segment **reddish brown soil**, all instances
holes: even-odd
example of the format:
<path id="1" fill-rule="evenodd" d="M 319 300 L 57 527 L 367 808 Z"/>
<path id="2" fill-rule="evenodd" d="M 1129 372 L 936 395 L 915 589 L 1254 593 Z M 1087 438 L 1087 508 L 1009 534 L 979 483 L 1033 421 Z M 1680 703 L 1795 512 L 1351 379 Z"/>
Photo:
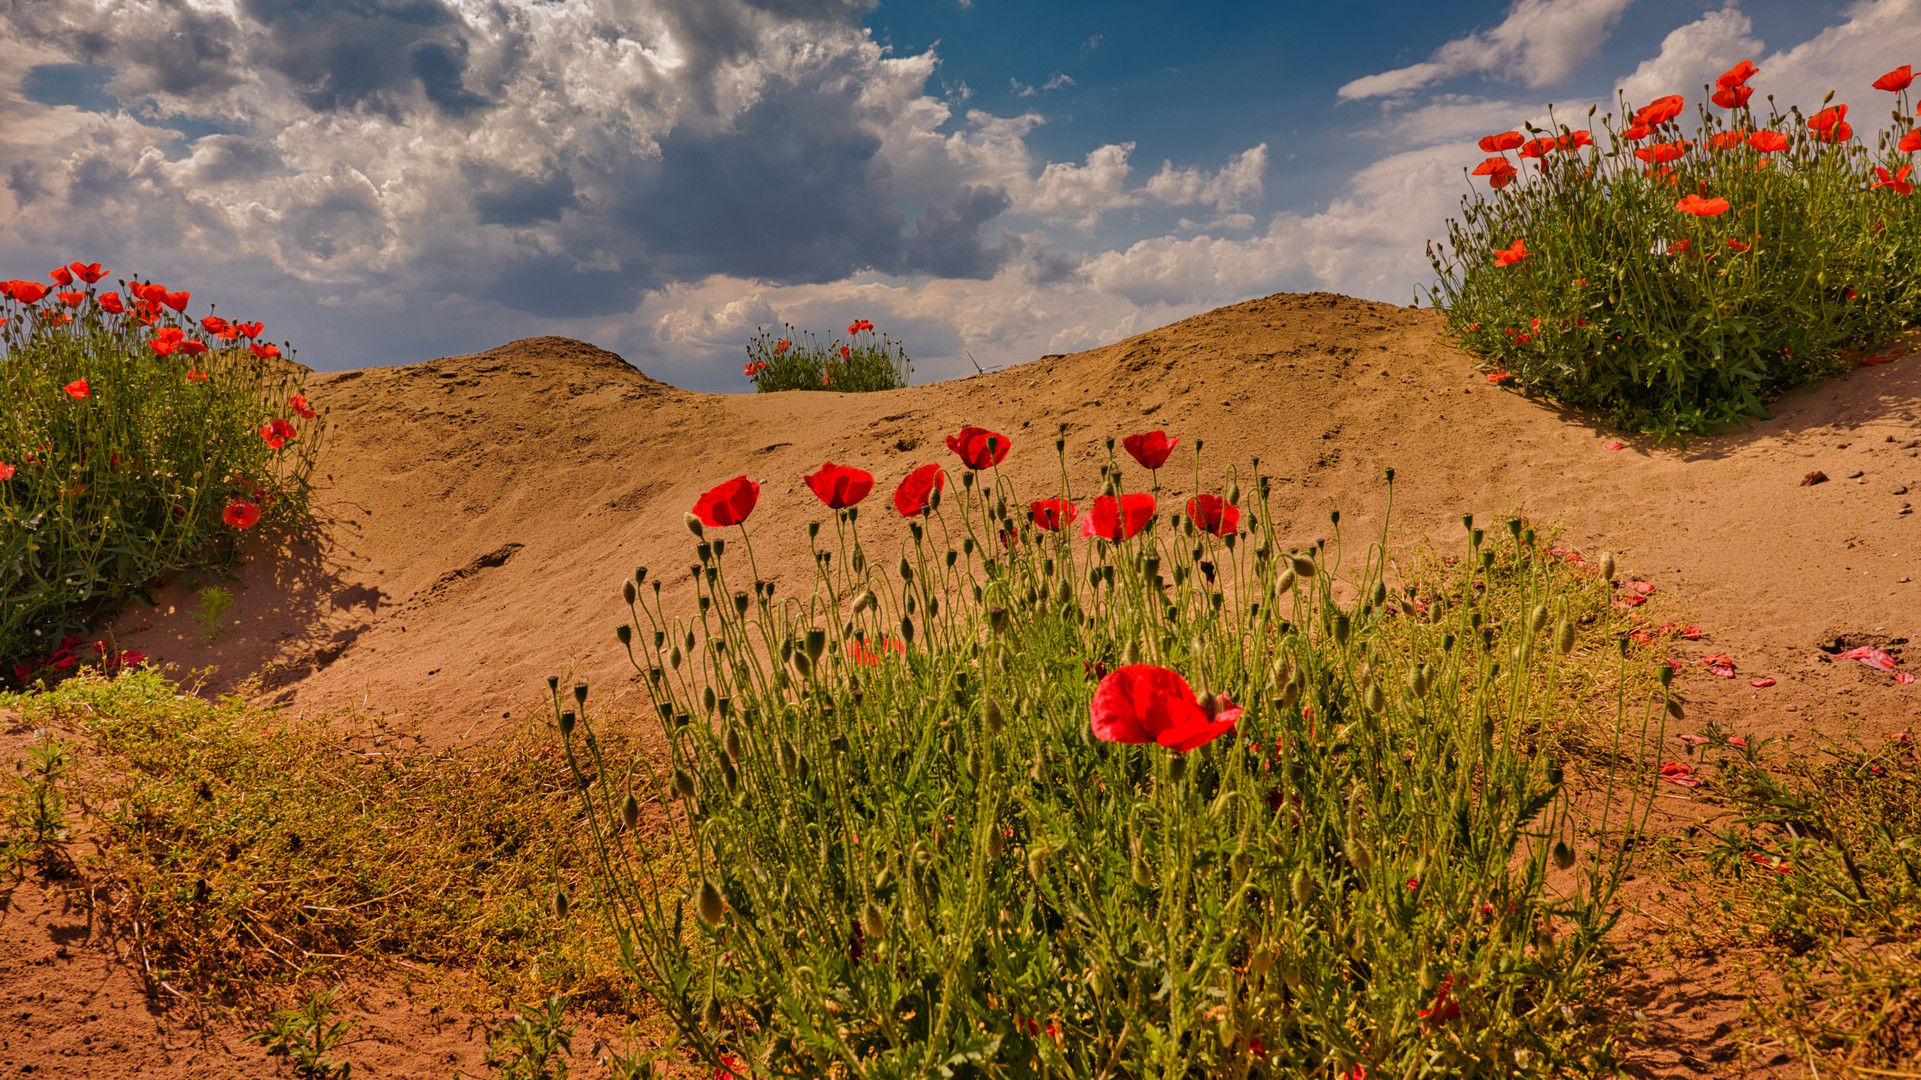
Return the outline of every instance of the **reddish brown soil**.
<path id="1" fill-rule="evenodd" d="M 1326 512 L 1339 508 L 1350 551 L 1378 533 L 1387 495 L 1381 472 L 1393 466 L 1396 536 L 1464 547 L 1459 515 L 1523 512 L 1586 552 L 1617 551 L 1625 573 L 1656 585 L 1647 617 L 1699 624 L 1708 635 L 1683 655 L 1728 654 L 1739 677 L 1688 676 L 1689 726 L 1716 722 L 1753 735 L 1878 737 L 1921 716 L 1921 690 L 1820 650 L 1838 639 L 1882 645 L 1920 668 L 1921 598 L 1921 420 L 1921 359 L 1862 369 L 1776 403 L 1773 419 L 1677 450 L 1657 448 L 1486 381 L 1428 313 L 1316 293 L 1274 296 L 1218 310 L 1105 347 L 952 382 L 874 394 L 701 395 L 664 386 L 596 347 L 558 338 L 528 339 L 473 356 L 314 377 L 307 393 L 331 423 L 317 478 L 318 530 L 288 545 L 262 536 L 238 576 L 232 627 L 211 646 L 196 639 L 191 580 L 162 590 L 159 609 L 132 611 L 119 623 L 119 642 L 229 690 L 258 673 L 265 697 L 298 711 L 354 706 L 401 716 L 441 745 L 485 739 L 540 707 L 549 673 L 607 690 L 631 686 L 628 662 L 613 638 L 620 584 L 637 564 L 668 580 L 669 602 L 686 602 L 691 549 L 680 516 L 709 485 L 744 472 L 766 485 L 751 525 L 760 574 L 788 594 L 808 587 L 804 524 L 827 516 L 800 478 L 827 459 L 874 471 L 883 497 L 912 466 L 950 459 L 942 437 L 968 423 L 1008 433 L 1015 446 L 1003 470 L 1021 490 L 1051 495 L 1058 485 L 1055 426 L 1068 425 L 1068 465 L 1078 492 L 1094 486 L 1106 439 L 1157 426 L 1186 440 L 1162 478 L 1165 501 L 1185 500 L 1195 484 L 1189 445 L 1205 439 L 1206 485 L 1257 455 L 1274 482 L 1274 519 L 1301 545 L 1332 534 Z M 57 1070 L 53 1046 L 80 1016 L 20 1022 L 18 1000 L 57 985 L 70 1001 L 114 986 L 120 1020 L 97 1038 L 135 1043 L 160 1033 L 181 1065 L 163 1075 L 258 1074 L 258 1056 L 224 1041 L 217 1053 L 150 1006 L 83 934 L 52 947 L 61 918 L 28 888 L 0 923 L 0 970 L 5 972 L 0 1059 Z M 1715 1050 L 1739 1015 L 1712 971 L 1696 971 L 1647 991 L 1655 1042 L 1700 1042 L 1649 1062 L 1687 1075 L 1732 1075 Z M 871 553 L 882 558 L 900 530 L 880 497 L 860 524 Z M 1801 486 L 1817 468 L 1833 480 Z"/>

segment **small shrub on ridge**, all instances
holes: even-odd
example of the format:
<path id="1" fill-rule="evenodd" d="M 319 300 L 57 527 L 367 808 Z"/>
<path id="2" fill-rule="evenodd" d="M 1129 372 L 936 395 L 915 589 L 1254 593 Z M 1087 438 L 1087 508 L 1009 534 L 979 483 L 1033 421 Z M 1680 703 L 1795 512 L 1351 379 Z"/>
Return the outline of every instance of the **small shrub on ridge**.
<path id="1" fill-rule="evenodd" d="M 790 325 L 785 325 L 786 335 L 778 338 L 762 328 L 747 345 L 748 359 L 742 373 L 762 393 L 789 390 L 823 390 L 841 392 L 866 392 L 906 387 L 912 367 L 901 344 L 882 334 L 876 341 L 874 324 L 862 318 L 849 325 L 847 342 L 836 340 L 823 346 L 809 333 L 799 333 Z"/>

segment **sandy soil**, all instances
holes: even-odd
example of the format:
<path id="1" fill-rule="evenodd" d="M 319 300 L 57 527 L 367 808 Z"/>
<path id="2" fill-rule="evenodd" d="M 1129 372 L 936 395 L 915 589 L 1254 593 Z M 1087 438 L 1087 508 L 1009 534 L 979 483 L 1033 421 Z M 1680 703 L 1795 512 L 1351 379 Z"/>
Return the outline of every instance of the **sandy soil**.
<path id="1" fill-rule="evenodd" d="M 262 537 L 234 583 L 233 626 L 210 646 L 197 639 L 191 579 L 163 588 L 158 609 L 129 611 L 116 628 L 120 644 L 205 677 L 211 693 L 260 674 L 262 696 L 296 710 L 378 708 L 415 725 L 433 744 L 487 739 L 539 707 L 549 673 L 606 689 L 630 686 L 632 672 L 611 631 L 624 614 L 617 589 L 636 565 L 667 579 L 670 598 L 686 603 L 691 547 L 680 516 L 708 486 L 744 472 L 766 485 L 751 524 L 761 575 L 788 593 L 807 587 L 803 524 L 827 516 L 800 478 L 827 459 L 872 470 L 883 495 L 913 466 L 950 459 L 943 437 L 967 423 L 1007 433 L 1015 446 L 1003 469 L 1021 490 L 1050 495 L 1057 485 L 1055 426 L 1067 424 L 1069 470 L 1080 491 L 1094 486 L 1106 439 L 1158 427 L 1187 441 L 1162 477 L 1165 505 L 1192 494 L 1191 440 L 1205 439 L 1206 484 L 1257 456 L 1274 483 L 1274 520 L 1301 545 L 1331 534 L 1326 512 L 1339 508 L 1347 537 L 1376 535 L 1392 466 L 1396 535 L 1464 548 L 1460 515 L 1518 512 L 1559 525 L 1569 547 L 1619 552 L 1624 571 L 1656 585 L 1645 614 L 1699 625 L 1706 633 L 1683 657 L 1722 652 L 1735 660 L 1737 678 L 1688 677 L 1689 724 L 1718 722 L 1744 733 L 1807 738 L 1904 729 L 1921 711 L 1921 688 L 1831 655 L 1835 642 L 1879 644 L 1919 668 L 1921 578 L 1921 360 L 1863 368 L 1775 404 L 1773 419 L 1677 450 L 1656 448 L 1487 381 L 1426 312 L 1317 293 L 1276 296 L 1227 307 L 1102 348 L 945 383 L 875 394 L 701 395 L 667 387 L 596 347 L 556 337 L 523 340 L 474 356 L 316 376 L 307 394 L 332 424 L 318 472 L 318 530 L 289 544 Z M 228 1039 L 218 1054 L 169 1027 L 80 933 L 62 958 L 20 944 L 36 934 L 55 941 L 63 918 L 26 889 L 0 917 L 0 971 L 6 972 L 0 1071 L 42 1025 L 19 1020 L 22 966 L 48 968 L 71 1000 L 114 985 L 127 1022 L 104 1040 L 157 1031 L 201 1064 L 165 1075 L 262 1075 Z M 1711 1051 L 1726 1031 L 1667 1061 L 1683 1075 L 1731 1075 Z M 881 499 L 861 525 L 875 559 L 894 544 L 892 514 Z M 1693 1005 L 1703 1018 L 1662 1038 L 1696 1038 L 1739 1012 Z M 1697 971 L 1704 995 L 1725 990 Z M 1832 479 L 1803 486 L 1814 469 Z"/>

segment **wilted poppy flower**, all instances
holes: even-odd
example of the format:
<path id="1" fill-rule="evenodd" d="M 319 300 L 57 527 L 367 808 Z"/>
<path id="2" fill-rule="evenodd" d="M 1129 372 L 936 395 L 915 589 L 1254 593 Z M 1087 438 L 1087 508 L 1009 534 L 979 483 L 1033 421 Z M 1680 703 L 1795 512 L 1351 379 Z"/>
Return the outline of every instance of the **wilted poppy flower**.
<path id="1" fill-rule="evenodd" d="M 261 515 L 260 507 L 255 503 L 242 499 L 234 499 L 227 504 L 223 511 L 223 520 L 228 526 L 238 529 L 250 528 L 257 523 Z"/>
<path id="2" fill-rule="evenodd" d="M 317 417 L 317 413 L 311 408 L 304 394 L 297 394 L 290 397 L 288 404 L 291 411 L 304 419 L 313 419 Z"/>
<path id="3" fill-rule="evenodd" d="M 1786 135 L 1778 132 L 1764 130 L 1753 133 L 1748 140 L 1749 145 L 1760 153 L 1767 154 L 1775 153 L 1787 149 L 1790 143 Z"/>
<path id="4" fill-rule="evenodd" d="M 1717 88 L 1726 89 L 1744 85 L 1751 78 L 1760 71 L 1751 60 L 1744 60 L 1717 77 L 1716 84 Z"/>
<path id="5" fill-rule="evenodd" d="M 864 499 L 873 488 L 874 478 L 869 472 L 853 467 L 824 463 L 817 471 L 803 478 L 808 487 L 830 508 L 840 509 L 855 505 Z"/>
<path id="6" fill-rule="evenodd" d="M 1702 781 L 1696 776 L 1692 765 L 1683 762 L 1670 761 L 1661 763 L 1658 775 L 1661 780 L 1680 786 L 1691 788 L 1699 787 Z"/>
<path id="7" fill-rule="evenodd" d="M 1653 164 L 1667 164 L 1682 158 L 1691 144 L 1686 141 L 1674 141 L 1636 149 L 1635 156 L 1646 162 Z"/>
<path id="8" fill-rule="evenodd" d="M 1202 494 L 1188 500 L 1186 512 L 1197 528 L 1214 535 L 1225 536 L 1238 531 L 1239 509 L 1218 496 L 1207 494 Z"/>
<path id="9" fill-rule="evenodd" d="M 1496 266 L 1506 266 L 1515 264 L 1526 258 L 1530 253 L 1526 250 L 1522 239 L 1516 239 L 1510 247 L 1497 252 L 1495 262 Z"/>
<path id="10" fill-rule="evenodd" d="M 1852 137 L 1852 128 L 1845 120 L 1848 109 L 1846 104 L 1827 107 L 1810 119 L 1809 126 L 1821 141 L 1832 143 L 1845 141 Z"/>
<path id="11" fill-rule="evenodd" d="M 949 449 L 959 456 L 969 469 L 980 470 L 1001 464 L 1011 446 L 1006 436 L 983 428 L 968 426 L 955 435 L 947 436 L 946 443 Z"/>
<path id="12" fill-rule="evenodd" d="M 284 419 L 274 418 L 260 430 L 260 435 L 269 447 L 276 450 L 281 449 L 285 443 L 297 438 L 297 432 L 291 423 Z"/>
<path id="13" fill-rule="evenodd" d="M 1680 95 L 1669 95 L 1655 100 L 1633 114 L 1632 121 L 1635 125 L 1659 126 L 1672 120 L 1680 114 L 1685 107 L 1685 98 Z"/>
<path id="14" fill-rule="evenodd" d="M 249 349 L 256 358 L 263 359 L 278 358 L 281 354 L 277 346 L 271 343 L 259 344 L 249 344 Z"/>
<path id="15" fill-rule="evenodd" d="M 721 483 L 700 496 L 691 511 L 702 524 L 709 527 L 722 527 L 742 524 L 754 509 L 758 499 L 759 485 L 743 475 Z"/>
<path id="16" fill-rule="evenodd" d="M 186 373 L 185 377 L 189 382 L 196 383 L 203 383 L 207 382 L 209 377 L 207 373 L 199 370 L 190 368 Z"/>
<path id="17" fill-rule="evenodd" d="M 0 462 L 0 482 L 10 481 L 15 476 L 17 471 L 16 467 L 8 463 Z"/>
<path id="18" fill-rule="evenodd" d="M 1872 84 L 1875 89 L 1897 93 L 1907 89 L 1913 83 L 1913 74 L 1912 65 L 1903 65 L 1883 75 Z"/>
<path id="19" fill-rule="evenodd" d="M 1169 440 L 1161 429 L 1150 432 L 1127 436 L 1122 441 L 1124 449 L 1144 468 L 1154 471 L 1162 467 L 1179 442 L 1179 437 Z"/>
<path id="20" fill-rule="evenodd" d="M 1889 187 L 1898 195 L 1907 195 L 1913 192 L 1915 186 L 1907 180 L 1913 169 L 1913 162 L 1903 166 L 1891 176 L 1885 168 L 1876 165 L 1875 170 L 1878 179 L 1871 184 L 1871 188 Z"/>
<path id="21" fill-rule="evenodd" d="M 911 517 L 922 514 L 928 507 L 933 496 L 944 487 L 945 474 L 939 464 L 929 464 L 916 469 L 903 480 L 894 493 L 893 502 L 898 512 L 904 517 Z"/>
<path id="22" fill-rule="evenodd" d="M 1518 151 L 1518 156 L 1522 158 L 1539 158 L 1544 157 L 1546 153 L 1557 148 L 1557 140 L 1552 138 L 1536 138 L 1526 142 Z"/>
<path id="23" fill-rule="evenodd" d="M 108 292 L 101 295 L 97 301 L 98 306 L 112 314 L 124 314 L 125 308 L 120 296 L 115 292 Z"/>
<path id="24" fill-rule="evenodd" d="M 1036 526 L 1051 532 L 1059 532 L 1078 517 L 1079 511 L 1072 501 L 1062 498 L 1035 501 L 1030 504 L 1030 516 Z"/>
<path id="25" fill-rule="evenodd" d="M 62 288 L 69 287 L 73 282 L 73 274 L 65 267 L 58 267 L 50 273 L 50 277 Z"/>
<path id="26" fill-rule="evenodd" d="M 51 289 L 36 282 L 18 281 L 12 281 L 10 291 L 14 298 L 22 303 L 29 304 L 36 304 L 46 297 Z"/>
<path id="27" fill-rule="evenodd" d="M 1525 138 L 1520 131 L 1510 131 L 1502 133 L 1486 136 L 1479 140 L 1478 146 L 1484 153 L 1495 154 L 1515 149 L 1523 145 Z"/>
<path id="28" fill-rule="evenodd" d="M 1707 145 L 1713 150 L 1726 150 L 1740 147 L 1747 139 L 1747 133 L 1739 130 L 1730 130 L 1717 133 L 1707 140 Z"/>
<path id="29" fill-rule="evenodd" d="M 91 395 L 88 382 L 84 377 L 69 383 L 63 388 L 65 393 L 71 398 L 78 400 L 87 398 Z"/>
<path id="30" fill-rule="evenodd" d="M 1138 663 L 1117 668 L 1100 681 L 1090 705 L 1090 724 L 1095 737 L 1103 741 L 1136 744 L 1158 744 L 1181 754 L 1203 745 L 1232 729 L 1243 713 L 1241 708 L 1225 698 L 1213 699 L 1204 707 L 1184 678 L 1171 669 Z"/>
<path id="31" fill-rule="evenodd" d="M 1648 137 L 1653 133 L 1653 127 L 1643 124 L 1634 124 L 1625 129 L 1620 136 L 1626 141 L 1639 141 Z"/>
<path id="32" fill-rule="evenodd" d="M 1082 520 L 1081 535 L 1088 538 L 1100 538 L 1115 542 L 1132 537 L 1144 529 L 1154 513 L 1156 504 L 1152 495 L 1144 493 L 1132 493 L 1118 497 L 1106 495 L 1096 498 L 1090 510 Z"/>
<path id="33" fill-rule="evenodd" d="M 1743 85 L 1717 89 L 1711 96 L 1712 103 L 1719 108 L 1730 110 L 1746 106 L 1754 93 L 1753 88 Z"/>
<path id="34" fill-rule="evenodd" d="M 1681 212 L 1701 217 L 1717 216 L 1728 211 L 1731 207 L 1727 200 L 1719 197 L 1703 198 L 1690 192 L 1676 203 L 1676 209 Z"/>
<path id="35" fill-rule="evenodd" d="M 864 331 L 871 331 L 875 328 L 872 322 L 864 319 L 860 319 L 850 324 L 848 328 L 848 334 L 851 336 Z"/>

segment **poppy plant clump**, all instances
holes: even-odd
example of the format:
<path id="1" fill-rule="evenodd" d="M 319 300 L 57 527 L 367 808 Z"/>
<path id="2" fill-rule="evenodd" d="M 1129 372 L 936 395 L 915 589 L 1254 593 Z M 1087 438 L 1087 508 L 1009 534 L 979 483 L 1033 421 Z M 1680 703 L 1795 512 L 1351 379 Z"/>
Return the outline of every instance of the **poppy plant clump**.
<path id="1" fill-rule="evenodd" d="M 1813 113 L 1778 107 L 1749 84 L 1762 70 L 1743 59 L 1719 76 L 1703 101 L 1672 94 L 1589 118 L 1585 128 L 1556 123 L 1483 137 L 1477 144 L 1462 213 L 1428 252 L 1438 279 L 1429 295 L 1468 349 L 1513 377 L 1512 387 L 1605 413 L 1622 426 L 1667 440 L 1708 433 L 1744 416 L 1766 416 L 1766 404 L 1789 388 L 1842 371 L 1886 346 L 1921 317 L 1921 208 L 1911 176 L 1921 137 L 1910 95 L 1911 68 L 1866 73 L 1841 91 L 1843 99 L 1893 94 L 1892 129 L 1856 131 L 1864 111 L 1829 95 Z"/>
<path id="2" fill-rule="evenodd" d="M 0 560 L 0 670 L 20 682 L 60 671 L 50 646 L 166 573 L 232 558 L 237 535 L 266 523 L 289 523 L 305 515 L 309 477 L 325 425 L 302 391 L 300 369 L 248 349 L 265 325 L 186 316 L 193 294 L 135 278 L 106 286 L 110 270 L 77 260 L 36 280 L 0 280 L 0 375 L 9 407 L 0 411 L 0 552 L 12 553 Z"/>
<path id="3" fill-rule="evenodd" d="M 779 338 L 762 327 L 747 345 L 748 359 L 741 374 L 761 393 L 788 390 L 821 390 L 852 393 L 904 388 L 913 369 L 901 343 L 883 335 L 876 339 L 874 323 L 866 319 L 856 319 L 846 328 L 848 341 L 821 343 L 810 333 L 796 331 L 790 324 Z"/>
<path id="4" fill-rule="evenodd" d="M 1385 529 L 1357 545 L 1333 515 L 1325 540 L 1294 536 L 1269 506 L 1270 478 L 1236 468 L 1192 493 L 1149 492 L 1175 443 L 1162 433 L 1109 449 L 1098 479 L 1081 474 L 1064 430 L 1054 445 L 1059 486 L 1023 492 L 1035 444 L 969 425 L 947 440 L 954 457 L 878 476 L 830 462 L 803 476 L 727 480 L 693 499 L 694 553 L 668 574 L 639 568 L 622 583 L 618 640 L 634 671 L 616 697 L 550 680 L 554 726 L 576 774 L 609 922 L 627 943 L 630 973 L 675 1029 L 679 1051 L 720 1076 L 934 1077 L 959 1072 L 1015 1076 L 1458 1076 L 1497 1060 L 1502 1075 L 1539 1075 L 1590 1050 L 1593 1030 L 1537 1003 L 1576 1000 L 1598 970 L 1630 851 L 1605 827 L 1574 878 L 1547 888 L 1548 859 L 1565 871 L 1577 858 L 1559 760 L 1600 664 L 1647 716 L 1663 716 L 1664 682 L 1616 673 L 1615 636 L 1627 631 L 1609 582 L 1577 560 L 1558 557 L 1519 522 L 1493 539 L 1470 528 L 1465 562 L 1389 557 Z M 815 519 L 792 545 L 811 561 L 811 585 L 768 580 L 770 529 L 760 498 Z M 661 724 L 654 757 L 617 757 L 595 732 L 634 706 Z M 1641 760 L 1615 789 L 1633 832 L 1661 781 L 1655 761 Z M 893 513 L 860 513 L 873 486 L 892 491 Z"/>

